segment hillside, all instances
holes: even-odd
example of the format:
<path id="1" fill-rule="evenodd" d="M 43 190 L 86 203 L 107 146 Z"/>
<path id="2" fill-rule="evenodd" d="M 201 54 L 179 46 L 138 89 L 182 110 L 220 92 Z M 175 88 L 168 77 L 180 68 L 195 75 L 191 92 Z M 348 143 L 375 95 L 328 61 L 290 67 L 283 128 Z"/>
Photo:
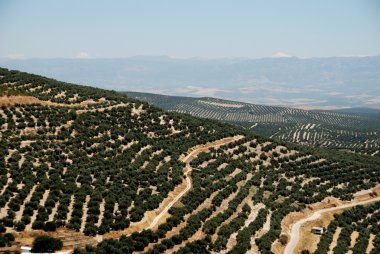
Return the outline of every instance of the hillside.
<path id="1" fill-rule="evenodd" d="M 30 237 L 46 233 L 63 239 L 66 250 L 100 242 L 96 247 L 80 251 L 86 253 L 245 253 L 249 251 L 264 253 L 282 253 L 288 241 L 294 237 L 289 229 L 293 222 L 321 208 L 350 204 L 354 207 L 358 198 L 374 205 L 374 209 L 358 208 L 370 218 L 373 225 L 380 222 L 377 212 L 380 174 L 379 158 L 331 152 L 277 142 L 260 137 L 244 129 L 220 122 L 162 110 L 119 93 L 65 83 L 35 75 L 0 68 L 0 229 L 15 232 L 17 242 L 30 245 Z M 380 228 L 374 226 L 366 231 L 360 227 L 361 247 L 366 240 L 372 254 L 380 248 Z M 317 240 L 307 246 L 316 246 Z M 303 242 L 309 239 L 300 235 Z"/>
<path id="2" fill-rule="evenodd" d="M 252 104 L 205 97 L 201 98 L 170 96 L 155 94 L 132 92 L 127 92 L 128 96 L 150 103 L 166 110 L 174 111 L 204 118 L 234 123 L 261 135 L 282 141 L 293 142 L 318 147 L 323 147 L 352 150 L 372 154 L 377 154 L 380 148 L 380 115 L 377 111 L 361 113 L 350 113 L 330 111 L 309 111 L 300 109 Z"/>

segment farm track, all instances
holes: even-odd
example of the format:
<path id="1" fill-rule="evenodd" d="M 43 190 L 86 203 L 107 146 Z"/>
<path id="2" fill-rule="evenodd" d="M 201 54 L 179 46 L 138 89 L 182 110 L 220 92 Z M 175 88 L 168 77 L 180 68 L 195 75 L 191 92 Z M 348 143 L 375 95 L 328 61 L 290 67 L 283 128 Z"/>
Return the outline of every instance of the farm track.
<path id="1" fill-rule="evenodd" d="M 291 226 L 290 239 L 289 243 L 286 246 L 285 251 L 284 249 L 284 254 L 290 254 L 294 253 L 294 251 L 300 239 L 300 230 L 303 224 L 317 219 L 323 214 L 329 212 L 345 209 L 354 207 L 359 205 L 363 205 L 371 203 L 378 201 L 380 201 L 380 197 L 376 197 L 371 199 L 363 201 L 357 202 L 359 201 L 353 201 L 349 203 L 337 206 L 336 207 L 326 208 L 319 210 L 313 213 L 307 217 L 300 220 L 296 222 Z"/>
<path id="2" fill-rule="evenodd" d="M 191 189 L 192 185 L 191 179 L 189 176 L 192 170 L 190 163 L 199 153 L 204 152 L 212 148 L 216 148 L 238 140 L 243 138 L 244 136 L 240 135 L 237 136 L 225 138 L 212 142 L 202 145 L 198 145 L 189 149 L 189 154 L 179 159 L 186 164 L 184 173 L 186 180 L 186 187 L 173 197 L 169 194 L 167 199 L 172 199 L 168 204 L 161 208 L 159 208 L 154 211 L 150 211 L 147 213 L 153 214 L 159 211 L 157 215 L 152 216 L 146 214 L 142 220 L 138 222 L 134 223 L 127 229 L 123 231 L 116 231 L 105 234 L 103 238 L 117 238 L 124 234 L 128 235 L 136 231 L 140 231 L 147 228 L 152 229 L 156 228 L 162 219 L 168 216 L 168 212 L 171 207 L 176 203 Z M 161 203 L 165 203 L 165 199 L 164 201 Z"/>
<path id="3" fill-rule="evenodd" d="M 65 107 L 81 107 L 89 105 L 98 104 L 97 102 L 91 101 L 85 101 L 78 103 L 67 104 L 65 103 L 58 103 L 49 101 L 41 100 L 33 96 L 3 96 L 1 97 L 0 98 L 0 106 L 3 105 L 8 105 L 6 106 L 13 105 L 21 104 L 25 105 L 36 104 L 48 106 Z"/>
<path id="4" fill-rule="evenodd" d="M 157 224 L 160 220 L 176 202 L 177 202 L 191 189 L 192 185 L 191 179 L 189 175 L 192 171 L 192 167 L 190 166 L 190 162 L 200 153 L 212 148 L 218 147 L 238 140 L 244 137 L 242 136 L 237 136 L 235 137 L 222 139 L 205 145 L 197 146 L 191 149 L 190 148 L 191 152 L 184 158 L 180 160 L 185 163 L 186 163 L 185 169 L 185 173 L 184 173 L 186 180 L 186 188 L 181 192 L 153 219 L 148 228 L 153 229 Z"/>

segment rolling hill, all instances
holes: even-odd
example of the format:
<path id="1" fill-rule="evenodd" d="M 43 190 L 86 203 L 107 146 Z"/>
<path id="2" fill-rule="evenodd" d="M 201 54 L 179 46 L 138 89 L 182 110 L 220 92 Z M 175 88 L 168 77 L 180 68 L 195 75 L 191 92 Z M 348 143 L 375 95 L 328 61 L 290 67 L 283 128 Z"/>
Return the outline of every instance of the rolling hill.
<path id="1" fill-rule="evenodd" d="M 270 140 L 233 125 L 163 110 L 120 93 L 65 83 L 39 76 L 0 68 L 0 231 L 12 232 L 20 244 L 28 245 L 36 235 L 47 234 L 62 239 L 66 249 L 81 248 L 77 253 L 245 253 L 250 251 L 262 253 L 282 253 L 295 234 L 289 230 L 294 222 L 324 208 L 345 206 L 360 211 L 367 220 L 359 222 L 368 227 L 356 225 L 357 218 L 353 216 L 347 221 L 356 227 L 341 223 L 341 217 L 323 220 L 321 225 L 330 228 L 329 234 L 316 241 L 301 234 L 302 243 L 309 243 L 295 248 L 323 253 L 336 231 L 359 234 L 359 239 L 353 248 L 361 251 L 369 245 L 369 253 L 376 253 L 380 247 L 380 234 L 378 210 L 380 171 L 378 157 L 334 152 Z M 342 234 L 338 239 L 344 249 L 347 242 L 347 236 Z M 362 201 L 368 202 L 371 208 L 358 206 Z"/>
<path id="2" fill-rule="evenodd" d="M 207 97 L 199 98 L 172 96 L 146 93 L 130 92 L 126 92 L 129 96 L 150 103 L 166 110 L 174 111 L 204 118 L 234 123 L 261 135 L 283 141 L 292 142 L 319 147 L 324 147 L 349 150 L 371 154 L 377 154 L 380 149 L 380 113 L 377 110 L 361 112 L 313 111 L 291 108 L 251 104 Z"/>

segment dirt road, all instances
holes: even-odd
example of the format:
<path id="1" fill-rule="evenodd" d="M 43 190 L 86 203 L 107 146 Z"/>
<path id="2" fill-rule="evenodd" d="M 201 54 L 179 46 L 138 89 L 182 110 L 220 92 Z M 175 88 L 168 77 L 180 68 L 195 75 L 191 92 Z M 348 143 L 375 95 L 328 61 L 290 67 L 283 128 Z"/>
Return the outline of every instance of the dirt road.
<path id="1" fill-rule="evenodd" d="M 300 230 L 303 224 L 307 223 L 305 222 L 313 221 L 319 218 L 324 213 L 338 210 L 345 209 L 360 205 L 364 205 L 370 203 L 378 201 L 380 201 L 380 197 L 375 198 L 364 201 L 358 202 L 359 201 L 354 201 L 350 203 L 334 207 L 322 209 L 313 213 L 309 216 L 306 218 L 300 220 L 293 224 L 291 228 L 290 239 L 290 240 L 285 249 L 284 254 L 293 254 L 296 247 L 299 241 L 300 237 Z"/>
<path id="2" fill-rule="evenodd" d="M 191 179 L 189 175 L 192 170 L 190 163 L 199 153 L 204 152 L 213 147 L 214 148 L 233 142 L 243 138 L 243 136 L 236 136 L 234 137 L 226 138 L 219 140 L 203 145 L 198 145 L 200 146 L 193 147 L 188 155 L 181 159 L 186 165 L 184 174 L 186 179 L 186 188 L 182 191 L 165 207 L 163 209 L 153 220 L 150 224 L 148 228 L 153 229 L 157 224 L 160 220 L 176 202 L 177 202 L 191 189 L 192 185 Z"/>
<path id="3" fill-rule="evenodd" d="M 148 229 L 152 229 L 156 226 L 159 221 L 168 211 L 173 205 L 177 202 L 189 191 L 192 186 L 190 177 L 188 177 L 188 173 L 192 170 L 186 170 L 185 174 L 186 180 L 186 187 L 183 191 L 179 193 L 179 195 L 174 198 L 160 213 L 156 216 L 150 224 L 148 228 Z"/>

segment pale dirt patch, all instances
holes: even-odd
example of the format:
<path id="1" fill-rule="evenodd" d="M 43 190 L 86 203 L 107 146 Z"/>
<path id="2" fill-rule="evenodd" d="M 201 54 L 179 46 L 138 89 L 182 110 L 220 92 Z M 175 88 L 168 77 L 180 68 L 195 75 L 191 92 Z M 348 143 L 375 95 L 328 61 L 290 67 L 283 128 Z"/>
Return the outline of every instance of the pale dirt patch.
<path id="1" fill-rule="evenodd" d="M 52 89 L 50 88 L 46 89 L 48 90 L 44 90 L 40 93 L 44 94 L 48 94 L 51 93 Z"/>
<path id="2" fill-rule="evenodd" d="M 175 129 L 173 122 L 173 120 L 172 118 L 169 122 L 169 123 L 171 126 L 171 128 L 170 129 L 172 134 L 176 134 L 182 132 L 180 131 Z"/>
<path id="3" fill-rule="evenodd" d="M 53 207 L 52 211 L 49 216 L 48 221 L 53 221 L 54 219 L 54 217 L 58 209 L 59 203 L 59 202 L 58 200 L 55 204 L 54 209 Z"/>
<path id="4" fill-rule="evenodd" d="M 230 175 L 226 177 L 227 179 L 230 178 L 230 179 L 234 177 L 241 172 L 241 169 L 240 168 L 236 168 Z"/>
<path id="5" fill-rule="evenodd" d="M 146 150 L 151 148 L 153 146 L 149 145 L 147 145 L 143 147 L 139 150 L 139 152 L 135 154 L 134 158 L 132 158 L 131 163 L 131 164 L 135 162 L 135 161 L 138 157 L 139 156 Z"/>
<path id="6" fill-rule="evenodd" d="M 125 145 L 123 143 L 120 147 L 122 148 L 122 152 L 123 151 L 130 148 L 131 146 L 138 143 L 138 141 L 131 141 L 131 142 Z"/>
<path id="7" fill-rule="evenodd" d="M 370 233 L 369 242 L 366 250 L 366 254 L 370 254 L 372 250 L 374 247 L 374 240 L 376 236 L 377 235 L 371 234 Z"/>
<path id="8" fill-rule="evenodd" d="M 337 246 L 337 242 L 340 234 L 342 230 L 342 228 L 341 227 L 337 227 L 336 231 L 334 233 L 332 241 L 329 247 L 328 254 L 333 254 L 333 249 Z"/>
<path id="9" fill-rule="evenodd" d="M 0 219 L 2 219 L 6 217 L 8 213 L 9 205 L 8 207 L 9 200 L 0 210 Z"/>
<path id="10" fill-rule="evenodd" d="M 20 130 L 20 134 L 21 136 L 26 135 L 36 135 L 37 133 L 38 127 L 25 127 L 24 129 Z"/>
<path id="11" fill-rule="evenodd" d="M 88 112 L 94 112 L 99 111 L 97 112 L 102 112 L 106 110 L 110 110 L 114 108 L 121 107 L 125 107 L 129 105 L 129 104 L 124 103 L 120 103 L 120 104 L 113 105 L 105 107 L 98 108 L 86 109 L 76 110 L 76 113 L 79 114 L 85 113 Z M 73 104 L 66 104 L 69 105 L 75 105 Z M 102 103 L 104 103 L 103 101 Z M 83 106 L 82 104 L 81 106 Z"/>
<path id="12" fill-rule="evenodd" d="M 307 184 L 315 180 L 316 180 L 320 179 L 316 177 L 311 177 L 309 178 L 303 178 L 305 179 L 301 184 L 302 188 L 303 187 Z"/>
<path id="13" fill-rule="evenodd" d="M 13 153 L 17 151 L 17 149 L 8 149 L 8 155 L 4 158 L 6 163 L 8 163 L 9 158 L 13 155 Z M 10 178 L 10 175 L 9 176 Z"/>
<path id="14" fill-rule="evenodd" d="M 74 200 L 74 195 L 72 195 L 70 199 L 70 202 L 68 210 L 66 222 L 68 222 L 66 223 L 70 222 L 72 216 L 71 216 L 73 211 L 73 207 L 75 199 Z"/>
<path id="15" fill-rule="evenodd" d="M 44 193 L 42 198 L 39 203 L 40 206 L 44 206 L 45 203 L 49 195 L 50 191 L 51 190 L 46 190 Z"/>
<path id="16" fill-rule="evenodd" d="M 164 119 L 165 115 L 162 115 L 159 117 L 160 121 L 160 125 L 162 125 L 166 124 L 166 121 Z"/>
<path id="17" fill-rule="evenodd" d="M 26 158 L 25 157 L 22 153 L 21 155 L 21 158 L 18 163 L 19 168 L 21 168 L 23 164 L 24 163 Z"/>
<path id="18" fill-rule="evenodd" d="M 7 119 L 7 116 L 1 108 L 0 111 L 0 117 L 4 118 L 2 119 Z"/>
<path id="19" fill-rule="evenodd" d="M 216 159 L 212 159 L 208 161 L 203 161 L 201 165 L 199 166 L 202 168 L 206 168 L 209 164 L 210 163 L 214 162 L 215 160 Z"/>
<path id="20" fill-rule="evenodd" d="M 355 199 L 357 197 L 359 198 L 360 196 L 367 195 L 367 194 L 370 195 L 374 195 L 378 196 L 380 193 L 380 184 L 379 184 L 375 186 L 375 188 L 370 189 L 366 190 L 362 190 L 354 194 Z"/>
<path id="21" fill-rule="evenodd" d="M 137 108 L 134 106 L 132 109 L 132 113 L 133 117 L 135 115 L 139 116 L 140 114 L 145 113 L 145 110 L 143 110 L 143 104 L 142 104 Z"/>
<path id="22" fill-rule="evenodd" d="M 193 160 L 196 155 L 202 152 L 204 152 L 208 151 L 210 147 L 218 148 L 223 145 L 239 140 L 245 136 L 241 135 L 238 135 L 238 136 L 226 138 L 216 141 L 209 143 L 204 144 L 202 145 L 198 145 L 190 149 L 189 150 L 187 154 L 188 155 L 181 155 L 180 158 L 183 162 L 188 163 L 192 160 Z"/>
<path id="23" fill-rule="evenodd" d="M 198 101 L 198 102 L 211 105 L 222 107 L 231 108 L 241 108 L 245 106 L 243 104 L 235 103 L 228 103 L 214 102 L 199 100 Z"/>
<path id="24" fill-rule="evenodd" d="M 33 87 L 29 89 L 29 91 L 34 92 L 34 91 L 42 89 L 42 86 L 36 86 L 38 87 Z"/>
<path id="25" fill-rule="evenodd" d="M 92 100 L 87 100 L 80 103 L 72 104 L 57 103 L 55 102 L 41 100 L 33 96 L 3 96 L 1 97 L 0 98 L 0 106 L 5 105 L 27 104 L 37 104 L 49 106 L 73 107 L 78 106 L 85 106 L 98 103 Z"/>
<path id="26" fill-rule="evenodd" d="M 26 185 L 24 183 L 20 183 L 16 185 L 18 190 L 20 190 Z"/>
<path id="27" fill-rule="evenodd" d="M 30 145 L 32 143 L 37 142 L 34 140 L 24 140 L 20 142 L 20 148 L 23 148 Z"/>
<path id="28" fill-rule="evenodd" d="M 119 212 L 119 204 L 117 202 L 114 204 L 114 208 L 113 212 L 114 214 L 118 214 Z"/>
<path id="29" fill-rule="evenodd" d="M 355 231 L 353 231 L 350 237 L 351 238 L 350 241 L 350 246 L 347 254 L 351 254 L 353 253 L 352 249 L 354 246 L 359 235 L 359 232 Z"/>
<path id="30" fill-rule="evenodd" d="M 76 100 L 80 98 L 79 94 L 74 94 L 74 96 L 67 99 L 71 102 L 74 101 L 78 101 Z"/>
<path id="31" fill-rule="evenodd" d="M 88 195 L 87 194 L 84 205 L 83 206 L 83 212 L 82 221 L 80 229 L 80 232 L 84 232 L 82 231 L 84 230 L 87 219 L 88 213 L 87 215 L 88 208 L 88 204 L 90 200 L 90 196 Z"/>
<path id="32" fill-rule="evenodd" d="M 308 164 L 311 165 L 318 164 L 323 162 L 327 160 L 323 158 L 320 159 L 315 161 L 314 161 Z"/>
<path id="33" fill-rule="evenodd" d="M 143 166 L 142 164 L 141 169 L 145 169 L 146 167 L 149 163 L 149 161 L 144 161 Z"/>
<path id="34" fill-rule="evenodd" d="M 217 169 L 219 170 L 223 169 L 230 164 L 226 163 L 223 163 L 219 166 L 218 167 Z"/>
<path id="35" fill-rule="evenodd" d="M 9 176 L 11 176 L 10 173 L 7 173 L 7 182 L 3 187 L 3 188 L 0 193 L 0 195 L 3 195 L 6 189 L 11 182 L 12 184 L 12 178 Z"/>
<path id="36" fill-rule="evenodd" d="M 54 98 L 65 98 L 66 96 L 66 91 L 63 91 L 54 96 Z"/>

